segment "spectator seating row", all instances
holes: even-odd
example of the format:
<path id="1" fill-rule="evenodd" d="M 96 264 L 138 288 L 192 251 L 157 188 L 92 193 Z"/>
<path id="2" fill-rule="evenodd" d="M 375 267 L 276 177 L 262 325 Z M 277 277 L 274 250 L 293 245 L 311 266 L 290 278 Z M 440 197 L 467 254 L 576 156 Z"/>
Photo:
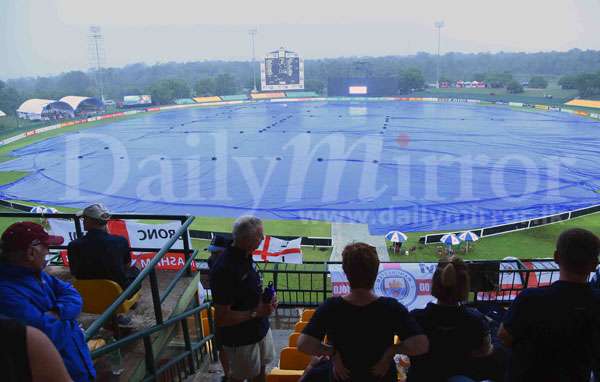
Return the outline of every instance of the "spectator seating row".
<path id="1" fill-rule="evenodd" d="M 283 348 L 280 353 L 279 366 L 272 369 L 267 376 L 267 382 L 297 382 L 310 362 L 311 357 L 298 351 L 296 347 L 297 341 L 302 331 L 314 313 L 316 309 L 304 309 L 301 313 L 298 321 L 294 327 L 294 332 L 288 337 L 288 346 Z"/>

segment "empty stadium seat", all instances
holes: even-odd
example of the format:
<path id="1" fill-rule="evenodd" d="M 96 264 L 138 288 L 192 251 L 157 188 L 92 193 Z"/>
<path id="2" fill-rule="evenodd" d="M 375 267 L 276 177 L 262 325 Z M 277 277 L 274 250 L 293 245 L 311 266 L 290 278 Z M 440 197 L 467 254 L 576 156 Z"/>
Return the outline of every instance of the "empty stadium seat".
<path id="1" fill-rule="evenodd" d="M 119 284 L 111 280 L 101 279 L 96 279 L 92 280 L 74 280 L 73 285 L 78 291 L 82 298 L 83 302 L 83 312 L 93 314 L 101 314 L 106 311 L 109 306 L 121 295 L 123 291 Z M 120 333 L 119 326 L 117 322 L 117 314 L 123 314 L 128 312 L 131 308 L 140 298 L 140 293 L 139 291 L 122 303 L 112 316 L 112 328 L 115 337 L 120 338 Z"/>
<path id="2" fill-rule="evenodd" d="M 294 332 L 296 332 L 300 333 L 308 323 L 309 322 L 301 321 L 296 323 L 294 328 Z"/>
<path id="3" fill-rule="evenodd" d="M 297 347 L 297 340 L 301 333 L 295 332 L 291 334 L 290 334 L 288 338 L 288 347 Z"/>
<path id="4" fill-rule="evenodd" d="M 283 370 L 304 370 L 311 360 L 310 356 L 299 351 L 293 347 L 285 347 L 281 350 L 279 364 L 279 368 Z"/>
<path id="5" fill-rule="evenodd" d="M 267 382 L 297 382 L 302 375 L 304 370 L 283 370 L 279 368 L 275 367 L 267 374 L 266 379 Z"/>
<path id="6" fill-rule="evenodd" d="M 208 318 L 208 310 L 202 310 L 201 313 L 201 318 Z M 214 320 L 215 314 L 215 308 L 213 307 L 210 308 L 213 318 Z"/>
<path id="7" fill-rule="evenodd" d="M 302 312 L 300 321 L 304 321 L 307 322 L 311 319 L 315 312 L 315 309 L 304 309 Z"/>

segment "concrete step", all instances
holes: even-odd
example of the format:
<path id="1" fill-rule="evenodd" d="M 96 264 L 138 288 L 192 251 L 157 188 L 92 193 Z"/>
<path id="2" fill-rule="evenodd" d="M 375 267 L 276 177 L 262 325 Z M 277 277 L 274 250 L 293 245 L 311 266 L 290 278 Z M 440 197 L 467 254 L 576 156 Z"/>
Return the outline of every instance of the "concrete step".
<path id="1" fill-rule="evenodd" d="M 353 242 L 363 242 L 375 247 L 380 261 L 389 261 L 389 253 L 383 236 L 376 236 L 369 234 L 368 225 L 364 224 L 332 223 L 332 243 L 333 247 L 330 261 L 341 261 L 342 259 L 341 255 L 345 246 Z"/>

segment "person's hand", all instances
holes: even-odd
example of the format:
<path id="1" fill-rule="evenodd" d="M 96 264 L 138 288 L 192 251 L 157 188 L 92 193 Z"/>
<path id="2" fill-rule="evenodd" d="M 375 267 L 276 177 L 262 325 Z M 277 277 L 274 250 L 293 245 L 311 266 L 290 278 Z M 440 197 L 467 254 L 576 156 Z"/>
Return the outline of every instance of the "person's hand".
<path id="1" fill-rule="evenodd" d="M 256 309 L 257 317 L 267 317 L 271 315 L 274 311 L 276 307 L 276 304 L 274 307 L 273 303 L 263 303 L 261 302 L 257 307 Z"/>
<path id="2" fill-rule="evenodd" d="M 331 358 L 333 366 L 333 370 L 334 380 L 336 380 L 341 381 L 346 380 L 350 377 L 350 373 L 348 369 L 344 365 L 340 355 L 337 351 Z"/>
<path id="3" fill-rule="evenodd" d="M 394 353 L 391 347 L 385 351 L 383 355 L 377 363 L 372 367 L 371 371 L 376 377 L 381 378 L 385 376 L 388 372 L 390 368 L 392 362 L 394 358 Z"/>

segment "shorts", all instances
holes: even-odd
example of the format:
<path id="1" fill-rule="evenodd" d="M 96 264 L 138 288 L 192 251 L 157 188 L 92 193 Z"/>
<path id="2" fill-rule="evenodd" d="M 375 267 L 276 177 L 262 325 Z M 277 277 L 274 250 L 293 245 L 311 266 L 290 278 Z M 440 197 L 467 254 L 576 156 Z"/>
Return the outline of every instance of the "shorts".
<path id="1" fill-rule="evenodd" d="M 238 380 L 251 379 L 257 377 L 260 373 L 262 368 L 274 360 L 274 346 L 270 328 L 264 338 L 258 342 L 253 344 L 234 347 L 223 346 L 223 350 L 227 353 L 230 371 L 230 378 Z"/>

